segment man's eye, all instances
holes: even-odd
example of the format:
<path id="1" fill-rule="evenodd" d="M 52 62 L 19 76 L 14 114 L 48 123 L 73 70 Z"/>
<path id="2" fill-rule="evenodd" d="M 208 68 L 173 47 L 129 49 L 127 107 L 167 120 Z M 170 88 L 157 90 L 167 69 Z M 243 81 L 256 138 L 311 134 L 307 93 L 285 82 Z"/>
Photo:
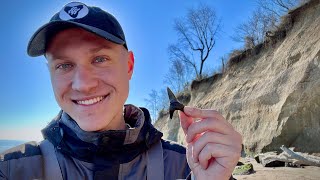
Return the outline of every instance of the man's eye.
<path id="1" fill-rule="evenodd" d="M 56 69 L 64 70 L 68 70 L 68 69 L 72 68 L 72 64 L 60 64 L 56 66 Z"/>
<path id="2" fill-rule="evenodd" d="M 96 57 L 94 60 L 95 63 L 101 63 L 107 61 L 107 58 L 105 57 Z"/>

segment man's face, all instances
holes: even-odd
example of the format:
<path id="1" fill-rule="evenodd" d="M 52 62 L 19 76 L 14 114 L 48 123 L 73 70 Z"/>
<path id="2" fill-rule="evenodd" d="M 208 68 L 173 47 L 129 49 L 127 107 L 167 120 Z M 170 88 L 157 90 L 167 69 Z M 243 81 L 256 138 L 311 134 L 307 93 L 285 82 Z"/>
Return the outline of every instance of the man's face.
<path id="1" fill-rule="evenodd" d="M 129 81 L 132 76 L 134 61 L 132 52 L 128 52 L 123 46 L 113 43 L 91 33 L 79 28 L 73 28 L 59 32 L 50 42 L 46 51 L 46 57 L 48 60 L 48 65 L 50 72 L 52 84 L 56 100 L 61 108 L 75 120 L 82 129 L 86 131 L 115 130 L 125 128 L 125 123 L 123 119 L 123 106 L 128 96 L 129 86 Z"/>

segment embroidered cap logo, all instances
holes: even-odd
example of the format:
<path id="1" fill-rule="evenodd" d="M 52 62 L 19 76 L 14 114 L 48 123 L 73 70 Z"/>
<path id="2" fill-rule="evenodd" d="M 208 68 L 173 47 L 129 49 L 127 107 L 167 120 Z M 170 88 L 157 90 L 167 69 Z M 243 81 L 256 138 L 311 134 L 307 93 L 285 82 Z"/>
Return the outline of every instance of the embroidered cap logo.
<path id="1" fill-rule="evenodd" d="M 78 5 L 80 6 L 69 7 L 65 7 L 65 9 L 64 9 L 71 17 L 76 18 L 78 16 L 78 12 L 83 8 L 83 5 Z"/>
<path id="2" fill-rule="evenodd" d="M 84 4 L 77 2 L 73 2 L 68 4 L 60 11 L 59 16 L 59 18 L 63 20 L 78 19 L 85 17 L 88 14 L 89 10 Z"/>

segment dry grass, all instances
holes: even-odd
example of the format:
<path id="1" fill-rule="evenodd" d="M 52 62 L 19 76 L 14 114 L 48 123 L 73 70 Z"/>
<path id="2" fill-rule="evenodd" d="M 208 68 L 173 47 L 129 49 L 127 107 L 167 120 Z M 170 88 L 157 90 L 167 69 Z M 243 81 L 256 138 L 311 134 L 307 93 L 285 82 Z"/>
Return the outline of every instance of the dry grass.
<path id="1" fill-rule="evenodd" d="M 214 75 L 209 77 L 198 80 L 193 80 L 191 84 L 191 91 L 197 90 L 201 84 L 212 84 L 216 81 L 222 77 L 222 73 L 215 73 Z"/>

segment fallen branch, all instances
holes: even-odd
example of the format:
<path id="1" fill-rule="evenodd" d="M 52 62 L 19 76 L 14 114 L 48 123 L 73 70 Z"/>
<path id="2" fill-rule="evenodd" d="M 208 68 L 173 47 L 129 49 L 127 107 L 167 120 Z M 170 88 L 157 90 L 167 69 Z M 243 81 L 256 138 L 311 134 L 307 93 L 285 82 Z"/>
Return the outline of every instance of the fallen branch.
<path id="1" fill-rule="evenodd" d="M 282 153 L 278 155 L 274 153 L 270 153 L 262 154 L 259 155 L 259 159 L 261 163 L 264 167 L 270 167 L 283 166 L 287 163 L 291 163 L 294 165 L 299 165 L 297 166 L 304 165 L 316 166 L 320 167 L 320 157 L 319 157 L 292 151 L 294 150 L 289 149 L 284 146 L 281 146 L 280 149 L 284 151 Z"/>
<path id="2" fill-rule="evenodd" d="M 320 168 L 320 158 L 315 156 L 299 153 L 293 151 L 287 148 L 283 145 L 280 147 L 283 151 L 283 152 L 287 154 L 288 156 L 288 158 L 296 160 L 297 161 L 292 163 L 297 164 L 296 162 L 300 162 L 298 163 L 301 164 L 313 166 L 319 166 Z"/>

